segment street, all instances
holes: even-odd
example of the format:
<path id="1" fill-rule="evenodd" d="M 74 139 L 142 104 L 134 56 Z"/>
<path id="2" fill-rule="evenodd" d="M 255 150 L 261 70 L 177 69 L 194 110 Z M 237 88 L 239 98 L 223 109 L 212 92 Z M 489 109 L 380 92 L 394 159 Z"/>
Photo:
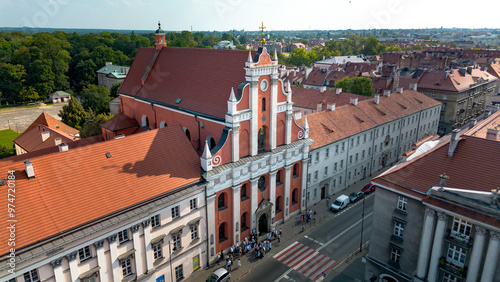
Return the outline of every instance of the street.
<path id="1" fill-rule="evenodd" d="M 305 234 L 298 240 L 271 257 L 266 257 L 257 267 L 241 278 L 241 281 L 277 281 L 281 282 L 290 281 L 319 281 L 323 280 L 322 272 L 327 273 L 326 280 L 331 281 L 338 274 L 334 270 L 344 259 L 354 252 L 359 251 L 361 236 L 361 215 L 363 211 L 363 199 L 353 204 L 350 204 L 347 208 L 340 212 L 336 213 L 330 212 L 330 217 L 327 217 L 324 222 L 311 232 Z M 365 215 L 363 225 L 363 245 L 369 240 L 371 225 L 371 218 L 373 209 L 374 193 L 365 198 Z M 360 271 L 364 272 L 364 268 Z"/>

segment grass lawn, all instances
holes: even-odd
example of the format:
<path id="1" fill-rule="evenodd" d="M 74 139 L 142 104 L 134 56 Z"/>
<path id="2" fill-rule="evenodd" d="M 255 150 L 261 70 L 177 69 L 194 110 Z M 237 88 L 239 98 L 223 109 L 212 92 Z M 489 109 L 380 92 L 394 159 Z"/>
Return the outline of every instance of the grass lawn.
<path id="1" fill-rule="evenodd" d="M 4 158 L 10 156 L 15 155 L 15 151 L 13 147 L 13 143 L 12 141 L 17 138 L 21 134 L 9 129 L 5 130 L 1 130 L 0 133 L 0 147 L 2 146 L 8 149 L 6 153 L 4 150 L 0 149 L 0 158 Z"/>

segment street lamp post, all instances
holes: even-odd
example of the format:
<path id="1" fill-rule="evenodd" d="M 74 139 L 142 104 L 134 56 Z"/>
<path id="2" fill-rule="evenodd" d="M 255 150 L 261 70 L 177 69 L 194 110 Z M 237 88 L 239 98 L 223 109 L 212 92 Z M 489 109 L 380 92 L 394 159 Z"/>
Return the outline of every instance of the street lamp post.
<path id="1" fill-rule="evenodd" d="M 171 246 L 171 241 L 169 241 L 169 260 L 171 272 L 171 281 L 174 281 L 173 278 L 172 261 L 172 257 Z"/>
<path id="2" fill-rule="evenodd" d="M 361 236 L 360 243 L 360 248 L 359 252 L 362 252 L 363 236 L 364 219 L 365 207 L 365 198 L 363 195 L 363 208 L 361 220 L 362 225 L 361 226 L 361 234 L 360 238 Z"/>

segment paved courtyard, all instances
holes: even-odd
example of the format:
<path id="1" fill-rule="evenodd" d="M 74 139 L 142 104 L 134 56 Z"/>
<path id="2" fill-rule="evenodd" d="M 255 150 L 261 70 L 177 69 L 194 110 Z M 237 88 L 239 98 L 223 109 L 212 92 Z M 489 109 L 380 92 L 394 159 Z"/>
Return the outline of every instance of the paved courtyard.
<path id="1" fill-rule="evenodd" d="M 7 129 L 12 129 L 12 130 L 20 133 L 24 131 L 42 112 L 46 112 L 50 115 L 59 120 L 61 118 L 57 115 L 64 105 L 67 105 L 67 103 L 60 103 L 52 105 L 46 105 L 42 104 L 41 106 L 37 107 L 28 108 L 24 107 L 10 108 L 0 109 L 0 130 Z"/>

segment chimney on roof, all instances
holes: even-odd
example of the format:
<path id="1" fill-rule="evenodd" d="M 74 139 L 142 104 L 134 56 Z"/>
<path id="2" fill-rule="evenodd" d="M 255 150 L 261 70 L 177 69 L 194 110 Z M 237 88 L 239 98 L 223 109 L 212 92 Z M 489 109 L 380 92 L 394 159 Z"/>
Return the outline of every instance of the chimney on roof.
<path id="1" fill-rule="evenodd" d="M 105 66 L 112 65 L 112 62 L 105 62 Z"/>
<path id="2" fill-rule="evenodd" d="M 353 106 L 357 106 L 358 102 L 358 98 L 352 97 L 350 99 L 350 104 L 355 105 Z"/>
<path id="3" fill-rule="evenodd" d="M 449 71 L 447 70 L 446 69 L 444 79 L 447 79 L 449 75 Z"/>
<path id="4" fill-rule="evenodd" d="M 467 73 L 472 74 L 472 69 L 474 68 L 470 67 L 467 67 Z"/>
<path id="5" fill-rule="evenodd" d="M 69 147 L 67 143 L 62 143 L 58 145 L 59 152 L 68 151 Z"/>
<path id="6" fill-rule="evenodd" d="M 320 92 L 323 93 L 326 91 L 326 86 L 321 86 L 320 88 Z"/>
<path id="7" fill-rule="evenodd" d="M 342 88 L 336 88 L 336 93 L 337 95 L 341 93 L 342 92 Z"/>
<path id="8" fill-rule="evenodd" d="M 336 106 L 336 104 L 334 103 L 327 103 L 327 110 L 332 111 L 334 111 Z"/>
<path id="9" fill-rule="evenodd" d="M 409 85 L 409 89 L 416 91 L 417 91 L 417 83 L 410 83 Z"/>
<path id="10" fill-rule="evenodd" d="M 469 124 L 469 129 L 473 128 L 477 123 L 477 119 L 471 119 L 470 123 Z"/>
<path id="11" fill-rule="evenodd" d="M 499 134 L 499 130 L 491 128 L 488 128 L 487 131 L 486 139 L 489 140 L 498 141 Z"/>
<path id="12" fill-rule="evenodd" d="M 55 140 L 55 144 L 56 146 L 61 144 L 62 143 L 62 139 L 60 138 L 55 138 L 54 142 Z"/>
<path id="13" fill-rule="evenodd" d="M 45 142 L 50 136 L 50 132 L 45 132 L 44 130 L 41 134 L 42 140 L 42 142 Z"/>
<path id="14" fill-rule="evenodd" d="M 315 109 L 319 112 L 323 111 L 322 110 L 322 103 L 320 102 L 321 103 L 317 103 L 317 108 Z"/>
<path id="15" fill-rule="evenodd" d="M 391 91 L 389 90 L 384 90 L 383 95 L 383 96 L 390 97 Z"/>
<path id="16" fill-rule="evenodd" d="M 398 87 L 396 90 L 397 93 L 403 93 L 403 87 Z"/>
<path id="17" fill-rule="evenodd" d="M 379 94 L 375 94 L 374 97 L 374 102 L 375 104 L 379 104 L 380 102 L 380 95 Z"/>
<path id="18" fill-rule="evenodd" d="M 29 179 L 35 177 L 35 175 L 32 163 L 31 162 L 29 159 L 27 159 L 24 161 L 25 167 L 25 171 Z"/>
<path id="19" fill-rule="evenodd" d="M 449 143 L 448 155 L 449 157 L 453 156 L 454 150 L 456 149 L 458 142 L 458 141 L 460 134 L 460 129 L 454 129 L 451 134 L 451 139 Z"/>

